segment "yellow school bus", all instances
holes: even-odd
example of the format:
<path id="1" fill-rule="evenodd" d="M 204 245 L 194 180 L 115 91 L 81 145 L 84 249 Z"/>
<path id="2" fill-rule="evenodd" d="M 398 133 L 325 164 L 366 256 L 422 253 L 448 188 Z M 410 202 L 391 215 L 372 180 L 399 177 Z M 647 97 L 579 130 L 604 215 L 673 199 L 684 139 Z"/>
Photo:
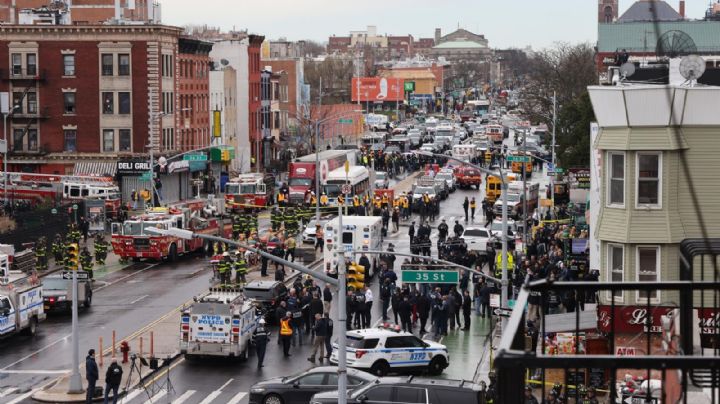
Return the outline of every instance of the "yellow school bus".
<path id="1" fill-rule="evenodd" d="M 486 198 L 490 203 L 494 203 L 500 195 L 502 191 L 502 183 L 500 179 L 494 176 L 488 176 L 486 183 Z M 511 174 L 507 174 L 506 178 L 506 182 L 511 182 L 520 179 L 520 175 Z"/>

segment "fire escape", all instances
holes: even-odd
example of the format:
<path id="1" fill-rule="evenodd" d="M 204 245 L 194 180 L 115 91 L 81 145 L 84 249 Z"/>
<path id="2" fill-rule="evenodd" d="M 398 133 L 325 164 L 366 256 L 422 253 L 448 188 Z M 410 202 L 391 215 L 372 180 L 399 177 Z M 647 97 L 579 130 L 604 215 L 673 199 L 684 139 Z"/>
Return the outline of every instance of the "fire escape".
<path id="1" fill-rule="evenodd" d="M 30 143 L 29 133 L 33 129 L 38 130 L 41 120 L 49 118 L 48 107 L 39 107 L 39 84 L 45 82 L 45 71 L 37 68 L 37 66 L 30 67 L 24 66 L 12 66 L 8 73 L 2 75 L 3 81 L 9 82 L 8 90 L 10 94 L 11 105 L 13 109 L 9 114 L 12 143 L 12 148 L 8 147 L 10 154 L 38 154 L 41 150 L 37 135 L 34 140 L 35 144 Z M 16 137 L 15 131 L 19 122 L 22 126 L 22 136 Z M 34 99 L 30 100 L 30 94 L 34 94 Z M 16 142 L 21 142 L 20 146 L 16 146 Z M 26 146 L 26 136 L 28 140 Z"/>

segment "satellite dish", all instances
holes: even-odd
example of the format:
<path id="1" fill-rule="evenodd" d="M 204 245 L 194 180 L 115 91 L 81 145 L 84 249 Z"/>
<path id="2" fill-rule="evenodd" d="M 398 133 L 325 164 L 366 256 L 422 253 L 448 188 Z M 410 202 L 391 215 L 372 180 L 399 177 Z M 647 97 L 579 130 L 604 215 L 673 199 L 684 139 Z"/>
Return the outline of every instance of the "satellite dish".
<path id="1" fill-rule="evenodd" d="M 701 57 L 697 55 L 690 55 L 683 58 L 680 63 L 679 70 L 680 74 L 687 80 L 691 82 L 697 81 L 704 73 L 706 69 L 706 65 L 705 60 Z"/>
<path id="2" fill-rule="evenodd" d="M 630 77 L 634 74 L 636 69 L 634 64 L 630 62 L 625 62 L 627 63 L 622 64 L 619 69 L 621 78 L 624 79 Z"/>
<path id="3" fill-rule="evenodd" d="M 697 52 L 697 47 L 692 37 L 683 31 L 675 30 L 670 30 L 661 35 L 657 42 L 656 51 L 657 56 L 662 56 L 672 58 L 685 55 L 689 55 Z"/>
<path id="4" fill-rule="evenodd" d="M 226 59 L 221 59 L 220 63 L 224 66 L 228 66 L 229 65 L 229 61 Z"/>

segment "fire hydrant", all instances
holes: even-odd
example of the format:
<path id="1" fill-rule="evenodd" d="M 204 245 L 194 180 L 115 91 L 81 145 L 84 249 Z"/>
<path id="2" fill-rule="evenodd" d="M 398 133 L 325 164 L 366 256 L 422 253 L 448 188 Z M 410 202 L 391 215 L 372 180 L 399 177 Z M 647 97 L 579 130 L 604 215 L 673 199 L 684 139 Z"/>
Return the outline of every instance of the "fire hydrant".
<path id="1" fill-rule="evenodd" d="M 126 341 L 122 341 L 120 344 L 120 350 L 122 354 L 122 363 L 128 363 L 128 357 L 130 349 L 129 345 Z"/>

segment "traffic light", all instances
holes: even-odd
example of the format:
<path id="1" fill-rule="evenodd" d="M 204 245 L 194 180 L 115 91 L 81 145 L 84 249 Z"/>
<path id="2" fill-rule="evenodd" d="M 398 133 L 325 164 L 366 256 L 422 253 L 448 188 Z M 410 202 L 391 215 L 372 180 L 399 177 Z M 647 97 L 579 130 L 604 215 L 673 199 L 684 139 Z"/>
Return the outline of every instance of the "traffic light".
<path id="1" fill-rule="evenodd" d="M 71 243 L 66 246 L 65 267 L 66 270 L 72 270 L 77 271 L 79 267 L 79 255 L 80 257 L 79 245 L 76 243 Z"/>
<path id="2" fill-rule="evenodd" d="M 359 290 L 364 286 L 365 280 L 365 268 L 361 265 L 353 263 L 347 269 L 347 285 L 351 287 L 355 290 Z"/>

